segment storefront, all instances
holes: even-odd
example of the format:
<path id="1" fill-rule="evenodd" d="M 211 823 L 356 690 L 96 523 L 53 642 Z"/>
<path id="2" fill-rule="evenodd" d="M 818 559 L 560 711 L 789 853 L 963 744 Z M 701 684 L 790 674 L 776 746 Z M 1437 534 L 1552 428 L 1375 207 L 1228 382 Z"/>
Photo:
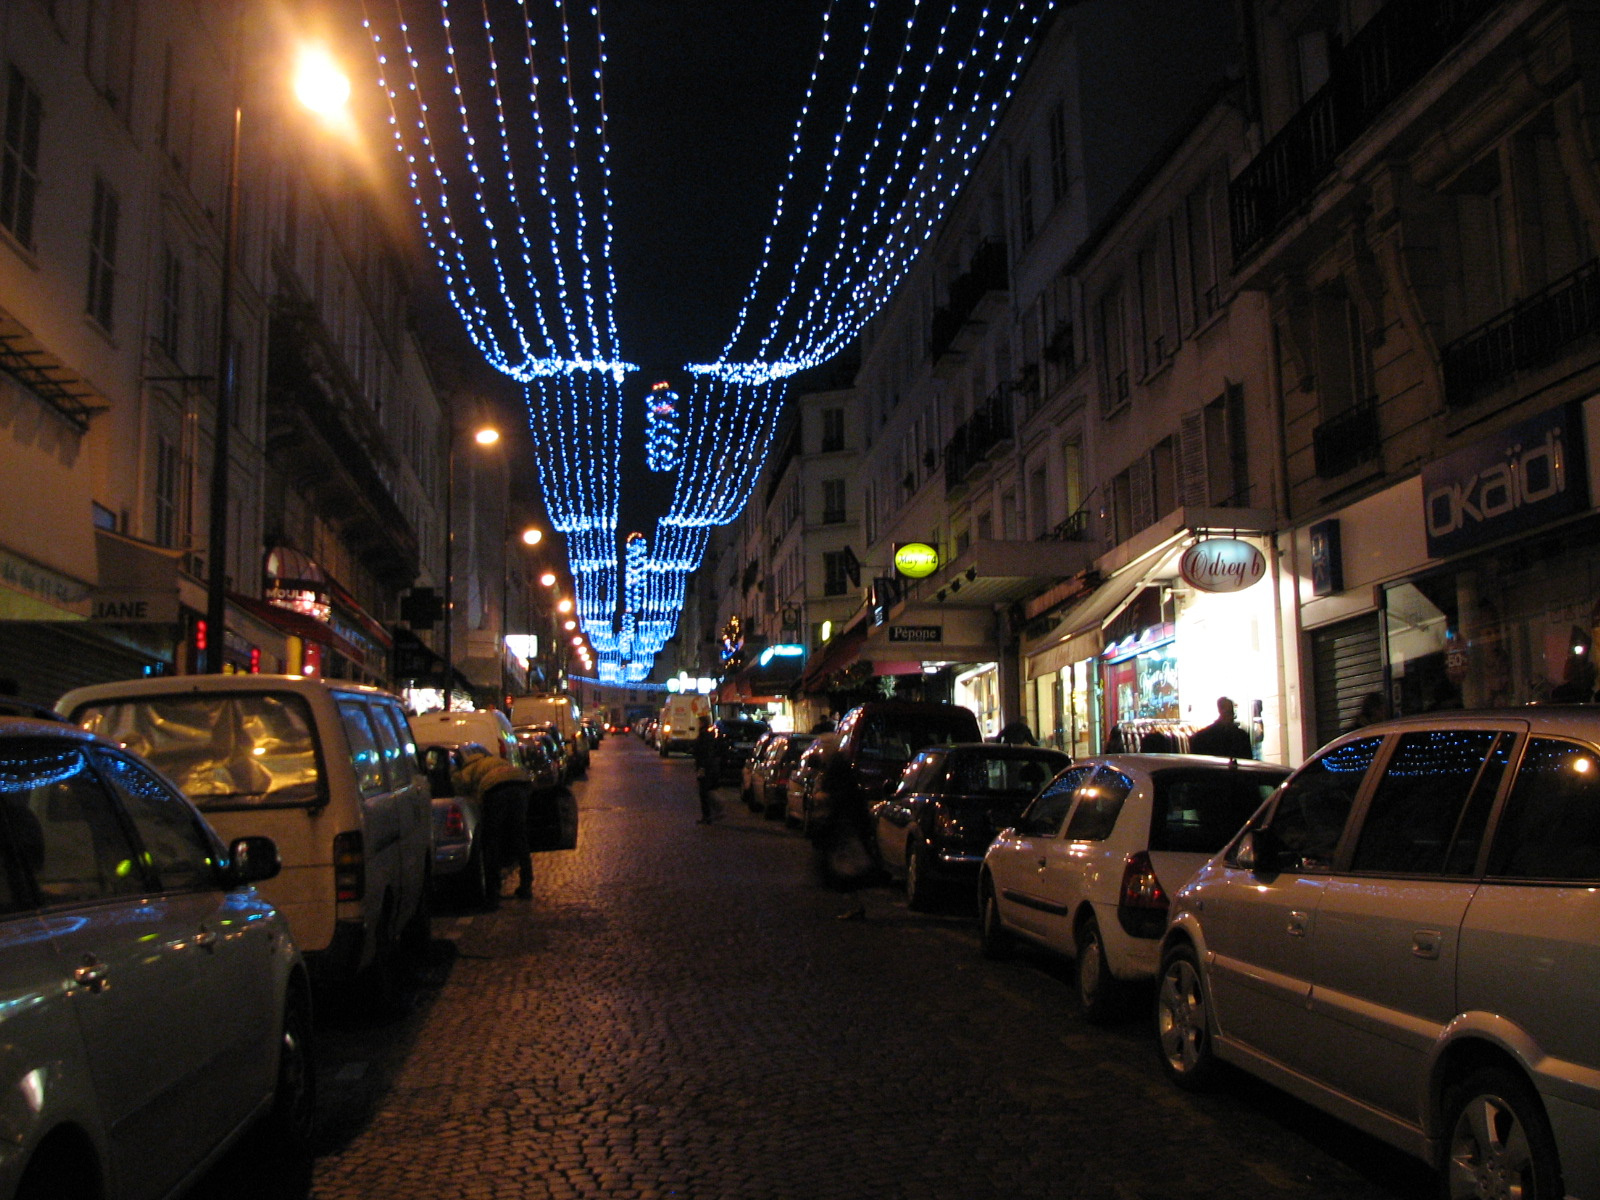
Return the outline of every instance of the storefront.
<path id="1" fill-rule="evenodd" d="M 1233 699 L 1240 722 L 1251 734 L 1257 757 L 1280 761 L 1285 753 L 1278 722 L 1270 717 L 1280 708 L 1279 667 L 1272 543 L 1260 532 L 1187 528 L 1169 536 L 1106 577 L 1092 593 L 1069 604 L 1028 614 L 1052 629 L 1023 642 L 1029 720 L 1044 743 L 1078 756 L 1112 750 L 1183 751 L 1191 733 L 1216 719 L 1218 698 Z"/>
<path id="2" fill-rule="evenodd" d="M 1600 624 L 1600 517 L 1594 510 L 1591 480 L 1600 420 L 1600 399 L 1555 407 L 1428 464 L 1420 475 L 1338 512 L 1297 534 L 1302 620 L 1313 650 L 1313 737 L 1323 741 L 1348 727 L 1362 698 L 1378 691 L 1389 713 L 1404 714 L 1447 708 L 1594 700 L 1600 681 L 1593 659 Z"/>

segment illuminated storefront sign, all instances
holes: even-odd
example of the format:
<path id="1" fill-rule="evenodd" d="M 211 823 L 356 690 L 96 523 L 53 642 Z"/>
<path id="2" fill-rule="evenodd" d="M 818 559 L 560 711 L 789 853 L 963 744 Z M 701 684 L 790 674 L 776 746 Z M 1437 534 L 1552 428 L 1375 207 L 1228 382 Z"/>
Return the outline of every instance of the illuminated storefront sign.
<path id="1" fill-rule="evenodd" d="M 1198 590 L 1213 593 L 1236 592 L 1252 586 L 1265 576 L 1266 560 L 1260 549 L 1250 543 L 1231 538 L 1211 538 L 1196 543 L 1185 551 L 1180 561 L 1180 574 L 1185 581 Z"/>
<path id="2" fill-rule="evenodd" d="M 921 542 L 909 542 L 896 545 L 893 552 L 893 565 L 899 574 L 911 579 L 921 579 L 933 574 L 940 567 L 940 559 L 937 549 L 932 545 Z"/>

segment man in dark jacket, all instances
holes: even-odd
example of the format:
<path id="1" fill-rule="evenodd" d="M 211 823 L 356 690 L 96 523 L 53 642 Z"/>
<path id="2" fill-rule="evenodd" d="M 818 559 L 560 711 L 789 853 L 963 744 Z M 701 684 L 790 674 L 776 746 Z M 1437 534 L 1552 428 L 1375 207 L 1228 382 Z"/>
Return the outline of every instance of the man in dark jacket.
<path id="1" fill-rule="evenodd" d="M 491 753 L 478 742 L 461 746 L 462 766 L 453 773 L 452 781 L 458 794 L 477 799 L 481 807 L 483 826 L 483 850 L 491 892 L 489 908 L 498 907 L 502 872 L 515 864 L 518 874 L 517 899 L 531 898 L 532 868 L 528 837 L 528 812 L 532 797 L 532 783 L 524 768 Z"/>
<path id="2" fill-rule="evenodd" d="M 1218 718 L 1212 723 L 1191 735 L 1189 748 L 1192 753 L 1239 759 L 1249 759 L 1253 757 L 1253 746 L 1249 733 L 1238 724 L 1235 718 L 1235 703 L 1225 695 L 1217 700 Z"/>
<path id="3" fill-rule="evenodd" d="M 698 823 L 709 824 L 720 815 L 719 807 L 712 793 L 719 773 L 716 748 L 709 721 L 702 717 L 692 750 L 695 762 L 701 815 Z"/>

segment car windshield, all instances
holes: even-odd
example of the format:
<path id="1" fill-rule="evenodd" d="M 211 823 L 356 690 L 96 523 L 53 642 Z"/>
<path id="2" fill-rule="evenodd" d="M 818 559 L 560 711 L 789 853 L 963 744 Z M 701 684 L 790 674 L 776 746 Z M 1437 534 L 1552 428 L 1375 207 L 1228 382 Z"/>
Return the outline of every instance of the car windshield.
<path id="1" fill-rule="evenodd" d="M 862 723 L 861 752 L 866 757 L 909 760 L 916 752 L 928 746 L 978 740 L 975 718 L 961 710 L 948 713 L 882 713 L 874 715 Z"/>
<path id="2" fill-rule="evenodd" d="M 87 704 L 74 713 L 75 721 L 145 757 L 202 809 L 304 805 L 324 802 L 311 714 L 303 698 L 290 692 L 155 696 Z"/>
<path id="3" fill-rule="evenodd" d="M 1177 769 L 1156 771 L 1153 775 L 1155 793 L 1150 840 L 1151 850 L 1212 854 L 1221 849 L 1245 824 L 1288 774 L 1259 771 Z"/>
<path id="4" fill-rule="evenodd" d="M 945 777 L 943 790 L 950 794 L 1025 799 L 1033 797 L 1066 762 L 1064 756 L 1048 759 L 1042 756 L 1026 756 L 1002 753 L 971 752 L 953 754 Z"/>

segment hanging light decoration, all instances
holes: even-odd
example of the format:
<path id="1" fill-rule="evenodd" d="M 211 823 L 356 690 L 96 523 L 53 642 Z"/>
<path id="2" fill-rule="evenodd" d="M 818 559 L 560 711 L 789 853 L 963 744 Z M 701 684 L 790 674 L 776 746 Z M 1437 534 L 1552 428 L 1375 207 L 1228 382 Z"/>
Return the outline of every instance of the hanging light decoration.
<path id="1" fill-rule="evenodd" d="M 472 6 L 445 0 L 363 0 L 396 148 L 404 160 L 420 227 L 467 333 L 490 366 L 525 385 L 540 482 L 553 527 L 566 534 L 580 627 L 598 656 L 598 677 L 609 682 L 641 681 L 676 626 L 688 576 L 700 565 L 711 528 L 738 517 L 766 460 L 791 377 L 839 355 L 895 292 L 958 194 L 1019 79 L 1029 45 L 1056 0 L 831 0 L 793 136 L 769 231 L 730 336 L 716 361 L 689 367 L 695 378 L 687 401 L 662 384 L 645 399 L 646 460 L 650 471 L 673 475 L 673 500 L 650 537 L 629 535 L 619 572 L 617 546 L 624 378 L 633 368 L 618 351 L 604 83 L 606 42 L 598 5 L 555 0 Z"/>

